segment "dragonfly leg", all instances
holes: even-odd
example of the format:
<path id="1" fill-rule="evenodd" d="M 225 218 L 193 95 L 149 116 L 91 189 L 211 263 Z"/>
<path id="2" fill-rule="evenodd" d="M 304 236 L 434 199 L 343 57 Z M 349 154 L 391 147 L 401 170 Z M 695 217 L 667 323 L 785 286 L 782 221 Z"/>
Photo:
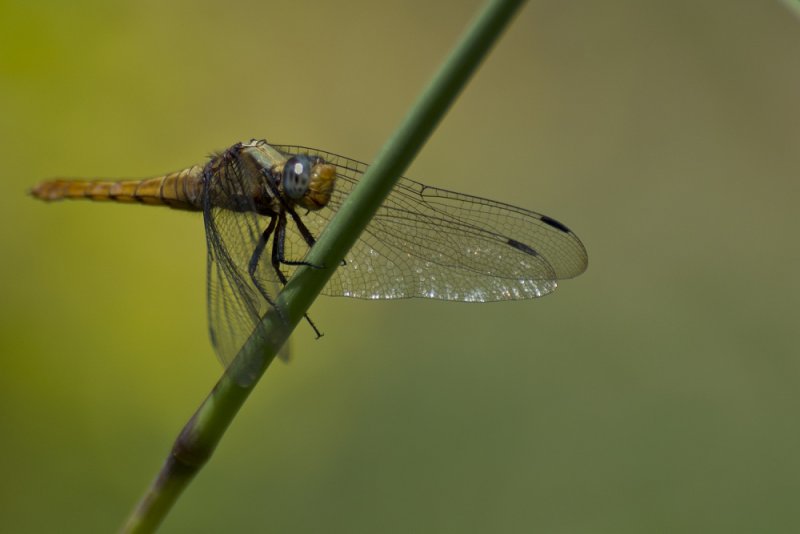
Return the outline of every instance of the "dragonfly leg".
<path id="1" fill-rule="evenodd" d="M 267 227 L 260 237 L 248 264 L 248 271 L 254 285 L 269 304 L 274 307 L 274 302 L 272 298 L 255 275 L 262 256 L 270 237 L 273 236 L 273 243 L 271 264 L 281 284 L 285 286 L 287 279 L 283 272 L 280 269 L 281 260 L 278 256 L 278 247 L 282 252 L 285 238 L 285 218 L 280 216 L 272 216 Z M 317 338 L 323 337 L 322 334 L 307 314 L 304 317 L 314 331 Z"/>
<path id="2" fill-rule="evenodd" d="M 320 268 L 306 261 L 300 260 L 290 260 L 285 257 L 284 251 L 286 222 L 285 211 L 282 211 L 279 215 L 278 224 L 276 234 L 276 238 L 273 242 L 273 257 L 277 254 L 278 264 L 297 266 L 307 266 L 313 268 Z M 308 244 L 306 236 L 303 231 L 308 234 L 308 236 L 311 240 L 309 247 L 313 246 L 314 240 L 309 231 L 303 226 L 301 233 Z M 294 219 L 297 215 L 291 210 L 288 211 Z M 275 267 L 276 271 L 280 271 L 278 267 Z"/>
<path id="3" fill-rule="evenodd" d="M 301 235 L 309 247 L 310 248 L 314 246 L 316 239 L 303 222 L 299 215 L 292 208 L 286 211 L 288 211 Z M 313 268 L 321 269 L 325 266 L 318 266 L 308 263 L 303 263 Z M 342 259 L 341 266 L 346 265 L 346 261 Z"/>
<path id="4" fill-rule="evenodd" d="M 285 214 L 282 210 L 277 217 L 277 224 L 274 232 L 271 259 L 272 266 L 281 283 L 285 286 L 287 279 L 285 275 L 280 268 L 281 264 L 294 265 L 309 265 L 304 262 L 290 262 L 285 260 L 284 255 L 284 249 L 286 233 L 286 221 Z M 307 314 L 303 314 L 306 320 L 313 330 L 318 340 L 323 335 Z M 269 225 L 273 226 L 274 217 Z"/>
<path id="5" fill-rule="evenodd" d="M 266 229 L 261 235 L 248 264 L 248 272 L 254 285 L 269 304 L 274 306 L 274 302 L 255 275 L 262 255 L 270 237 L 274 232 L 278 219 L 276 216 L 272 216 Z M 285 286 L 285 278 L 282 277 L 282 273 L 279 272 L 279 277 Z"/>
<path id="6" fill-rule="evenodd" d="M 316 241 L 315 237 L 312 234 L 305 225 L 300 217 L 293 208 L 288 211 L 299 231 L 309 248 L 313 247 Z"/>

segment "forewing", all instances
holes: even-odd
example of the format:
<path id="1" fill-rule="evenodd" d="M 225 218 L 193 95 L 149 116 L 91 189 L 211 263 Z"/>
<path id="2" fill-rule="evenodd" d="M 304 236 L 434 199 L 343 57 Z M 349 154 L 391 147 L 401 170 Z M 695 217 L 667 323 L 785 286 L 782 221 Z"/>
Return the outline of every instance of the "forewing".
<path id="1" fill-rule="evenodd" d="M 323 292 L 329 295 L 376 299 L 419 297 L 476 302 L 533 298 L 552 292 L 560 279 L 575 277 L 586 269 L 587 253 L 577 236 L 558 221 L 534 212 L 502 203 L 428 186 L 402 177 L 346 258 L 346 263 L 337 269 Z M 304 223 L 315 236 L 319 235 L 366 170 L 366 164 L 330 153 L 303 147 L 277 146 L 280 151 L 291 154 L 306 153 L 320 156 L 337 167 L 337 179 L 334 193 L 327 207 L 317 211 L 301 214 Z M 306 249 L 299 235 L 287 236 L 287 250 L 298 257 L 303 257 Z"/>

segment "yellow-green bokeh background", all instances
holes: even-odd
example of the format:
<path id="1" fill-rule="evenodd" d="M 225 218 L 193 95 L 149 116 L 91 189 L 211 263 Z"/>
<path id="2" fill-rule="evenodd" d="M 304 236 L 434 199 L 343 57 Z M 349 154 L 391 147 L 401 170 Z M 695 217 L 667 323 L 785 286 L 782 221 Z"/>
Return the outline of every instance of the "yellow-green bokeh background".
<path id="1" fill-rule="evenodd" d="M 326 336 L 318 342 L 303 324 L 294 336 L 292 365 L 273 365 L 207 465 L 163 525 L 164 532 L 798 532 L 800 528 L 800 337 L 799 333 L 800 21 L 778 2 L 743 0 L 530 2 L 474 79 L 407 174 L 422 181 L 522 205 L 561 219 L 581 236 L 590 252 L 589 272 L 540 301 L 477 305 L 416 301 L 383 303 L 321 298 L 311 310 Z M 315 146 L 370 161 L 481 4 L 477 2 L 160 2 L 32 2 L 0 1 L 0 251 L 0 532 L 106 532 L 116 530 L 157 471 L 175 436 L 221 372 L 207 340 L 204 303 L 205 249 L 201 216 L 146 207 L 75 203 L 45 205 L 24 196 L 28 186 L 51 176 L 145 177 L 201 161 L 209 152 L 252 137 Z"/>

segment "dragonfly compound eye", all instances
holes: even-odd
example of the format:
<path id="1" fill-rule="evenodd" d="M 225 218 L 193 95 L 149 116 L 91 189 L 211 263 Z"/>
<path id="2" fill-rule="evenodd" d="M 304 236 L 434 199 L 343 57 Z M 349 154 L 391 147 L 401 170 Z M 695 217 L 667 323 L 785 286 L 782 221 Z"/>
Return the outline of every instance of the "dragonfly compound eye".
<path id="1" fill-rule="evenodd" d="M 291 198 L 297 200 L 304 196 L 308 190 L 311 178 L 312 166 L 312 162 L 310 157 L 303 155 L 291 157 L 285 164 L 283 170 L 283 188 L 286 194 Z"/>

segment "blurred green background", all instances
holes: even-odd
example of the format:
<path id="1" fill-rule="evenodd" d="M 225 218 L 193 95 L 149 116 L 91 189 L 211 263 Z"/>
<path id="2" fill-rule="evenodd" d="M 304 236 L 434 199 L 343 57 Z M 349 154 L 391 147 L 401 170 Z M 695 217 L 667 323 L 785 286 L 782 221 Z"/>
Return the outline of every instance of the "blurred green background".
<path id="1" fill-rule="evenodd" d="M 164 523 L 163 532 L 752 532 L 800 531 L 800 350 L 799 322 L 800 20 L 779 3 L 741 0 L 531 2 L 509 30 L 407 174 L 420 181 L 530 207 L 564 221 L 584 240 L 590 254 L 589 272 L 539 301 L 476 305 L 425 301 L 369 302 L 322 297 L 311 312 L 326 336 L 317 342 L 304 324 L 294 334 L 292 364 L 271 367 L 208 464 Z M 176 434 L 222 372 L 207 339 L 204 302 L 205 246 L 201 216 L 141 206 L 35 202 L 24 193 L 39 180 L 53 176 L 148 177 L 202 161 L 209 152 L 252 137 L 315 146 L 370 161 L 481 5 L 478 0 L 374 2 L 2 1 L 0 5 L 0 153 L 2 160 L 0 295 L 0 529 L 4 532 L 109 532 L 117 529 L 156 473 Z"/>

